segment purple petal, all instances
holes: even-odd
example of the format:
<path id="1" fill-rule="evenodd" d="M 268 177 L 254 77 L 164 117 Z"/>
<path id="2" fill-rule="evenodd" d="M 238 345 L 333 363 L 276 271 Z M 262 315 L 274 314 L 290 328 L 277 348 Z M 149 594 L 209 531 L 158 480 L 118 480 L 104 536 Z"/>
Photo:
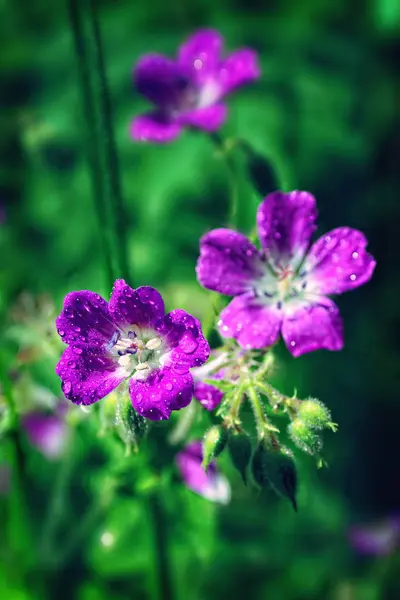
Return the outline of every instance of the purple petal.
<path id="1" fill-rule="evenodd" d="M 195 381 L 194 388 L 194 397 L 206 410 L 211 411 L 215 409 L 221 402 L 224 395 L 222 391 L 210 384 L 199 381 Z"/>
<path id="2" fill-rule="evenodd" d="M 180 125 L 196 127 L 197 128 L 212 132 L 219 128 L 225 120 L 227 115 L 227 109 L 225 105 L 221 104 L 217 104 L 201 108 L 182 114 L 177 120 Z"/>
<path id="3" fill-rule="evenodd" d="M 169 419 L 172 410 L 178 410 L 185 407 L 190 403 L 193 392 L 193 379 L 190 373 L 178 373 L 166 367 L 162 369 L 153 371 L 146 380 L 137 380 L 131 378 L 129 386 L 131 400 L 134 407 L 137 412 L 148 419 L 155 420 Z"/>
<path id="4" fill-rule="evenodd" d="M 115 325 L 112 320 L 108 311 L 108 304 L 101 296 L 90 291 L 70 292 L 65 298 L 63 309 L 56 321 L 57 330 L 63 342 L 71 345 L 82 347 L 98 347 L 107 343 L 112 336 L 115 330 Z"/>
<path id="5" fill-rule="evenodd" d="M 176 455 L 176 463 L 183 480 L 187 487 L 196 493 L 211 501 L 226 504 L 229 502 L 231 495 L 229 481 L 216 470 L 215 462 L 211 462 L 206 473 L 201 465 L 203 456 L 202 451 L 202 446 L 200 441 L 196 441 L 189 444 L 180 452 Z"/>
<path id="6" fill-rule="evenodd" d="M 161 143 L 167 143 L 177 138 L 180 134 L 183 128 L 175 122 L 167 121 L 163 116 L 158 113 L 151 113 L 136 117 L 131 123 L 130 132 L 132 138 L 139 141 L 145 141 Z"/>
<path id="7" fill-rule="evenodd" d="M 109 311 L 115 321 L 119 326 L 134 325 L 141 327 L 151 327 L 160 318 L 164 315 L 164 303 L 162 298 L 158 291 L 152 287 L 146 286 L 140 287 L 135 290 L 130 287 L 124 280 L 120 279 L 115 282 L 109 304 Z"/>
<path id="8" fill-rule="evenodd" d="M 64 396 L 76 404 L 89 405 L 104 397 L 114 390 L 128 374 L 128 373 L 109 357 L 104 354 L 92 354 L 89 350 L 73 347 L 68 347 L 64 352 L 56 367 L 56 372 L 62 381 L 62 388 Z"/>
<path id="9" fill-rule="evenodd" d="M 224 94 L 230 92 L 236 88 L 260 77 L 260 68 L 258 62 L 258 57 L 256 52 L 249 49 L 240 49 L 229 56 L 221 65 L 218 78 Z"/>
<path id="10" fill-rule="evenodd" d="M 317 240 L 310 249 L 304 265 L 304 270 L 307 274 L 307 283 L 319 294 L 338 294 L 359 287 L 370 279 L 374 270 L 376 263 L 373 257 L 366 251 L 367 241 L 365 237 L 360 231 L 345 227 L 341 227 L 333 230 Z"/>
<path id="11" fill-rule="evenodd" d="M 167 314 L 157 325 L 156 331 L 163 337 L 169 348 L 170 352 L 164 360 L 166 365 L 175 371 L 186 372 L 192 367 L 197 367 L 203 364 L 208 359 L 210 352 L 209 344 L 203 335 L 200 322 L 195 318 L 181 309 L 176 309 Z"/>
<path id="12" fill-rule="evenodd" d="M 334 302 L 328 298 L 321 297 L 318 302 L 304 306 L 299 307 L 290 314 L 285 314 L 282 326 L 282 335 L 286 345 L 291 354 L 296 357 L 309 352 L 321 349 L 325 349 L 336 351 L 343 349 L 343 326 L 339 311 Z"/>
<path id="13" fill-rule="evenodd" d="M 222 228 L 211 231 L 202 237 L 200 241 L 200 255 L 196 269 L 198 279 L 201 285 L 209 289 L 228 295 L 237 295 L 249 289 L 253 280 L 262 275 L 262 266 L 257 248 L 243 235 L 232 230 Z"/>
<path id="14" fill-rule="evenodd" d="M 167 108 L 172 108 L 180 104 L 183 95 L 190 85 L 190 80 L 188 70 L 163 55 L 153 54 L 143 56 L 138 62 L 135 68 L 134 75 L 134 83 L 139 93 L 146 97 L 157 106 L 162 109 Z"/>
<path id="15" fill-rule="evenodd" d="M 193 79 L 200 83 L 207 81 L 216 73 L 219 63 L 223 43 L 223 39 L 220 33 L 211 29 L 209 30 L 199 30 L 184 43 L 179 50 L 178 61 L 181 66 L 188 69 L 192 72 Z"/>
<path id="16" fill-rule="evenodd" d="M 317 215 L 315 198 L 307 192 L 295 191 L 288 193 L 278 191 L 268 195 L 258 208 L 257 221 L 260 241 L 271 264 L 277 270 L 283 270 L 290 266 L 293 269 L 297 268 L 308 249 L 311 237 L 316 228 L 315 222 Z"/>
<path id="17" fill-rule="evenodd" d="M 41 453 L 49 459 L 55 459 L 62 455 L 68 438 L 68 429 L 65 420 L 55 415 L 47 415 L 42 413 L 34 412 L 24 416 L 22 420 L 22 425 L 31 444 L 37 448 Z"/>
<path id="18" fill-rule="evenodd" d="M 253 349 L 259 349 L 269 347 L 278 340 L 282 318 L 281 313 L 277 308 L 260 303 L 257 299 L 247 293 L 236 297 L 230 303 L 221 313 L 220 320 L 218 324 L 220 333 L 223 337 L 230 338 L 235 338 L 240 346 L 246 350 Z"/>
<path id="19" fill-rule="evenodd" d="M 399 541 L 399 532 L 391 525 L 390 521 L 377 524 L 376 525 L 356 526 L 349 529 L 349 539 L 352 546 L 358 553 L 368 555 L 376 555 L 380 556 L 389 554 L 394 550 Z"/>

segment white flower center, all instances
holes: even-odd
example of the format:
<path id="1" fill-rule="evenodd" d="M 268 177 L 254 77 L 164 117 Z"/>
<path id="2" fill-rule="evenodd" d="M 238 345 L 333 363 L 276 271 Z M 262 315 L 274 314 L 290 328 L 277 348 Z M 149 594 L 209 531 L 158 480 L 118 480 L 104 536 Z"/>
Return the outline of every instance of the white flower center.
<path id="1" fill-rule="evenodd" d="M 145 380 L 152 371 L 162 366 L 166 351 L 167 350 L 163 341 L 153 330 L 132 325 L 125 330 L 115 332 L 107 347 L 112 356 L 116 358 L 119 364 L 126 372 L 127 376 L 131 375 L 138 380 Z"/>

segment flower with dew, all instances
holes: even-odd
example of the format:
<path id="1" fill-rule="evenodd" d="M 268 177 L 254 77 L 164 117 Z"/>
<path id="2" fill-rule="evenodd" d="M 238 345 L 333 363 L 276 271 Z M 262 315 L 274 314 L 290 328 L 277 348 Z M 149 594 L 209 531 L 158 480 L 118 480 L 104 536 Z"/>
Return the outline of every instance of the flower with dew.
<path id="1" fill-rule="evenodd" d="M 134 118 L 131 127 L 131 134 L 134 139 L 161 143 L 170 141 L 178 137 L 184 127 L 193 127 L 209 131 L 216 131 L 226 119 L 227 109 L 221 98 L 235 89 L 259 77 L 260 73 L 256 53 L 249 49 L 240 49 L 222 59 L 223 38 L 219 32 L 212 30 L 199 30 L 179 48 L 177 59 L 173 60 L 159 54 L 144 55 L 137 63 L 134 73 L 134 82 L 139 93 L 149 99 L 156 107 L 156 111 Z"/>
<path id="2" fill-rule="evenodd" d="M 49 460 L 60 458 L 65 450 L 69 435 L 67 424 L 61 411 L 50 414 L 38 411 L 34 411 L 23 416 L 21 420 L 23 428 L 30 443 L 40 451 Z"/>
<path id="3" fill-rule="evenodd" d="M 259 206 L 257 217 L 258 232 L 262 250 L 258 249 L 247 237 L 233 230 L 221 228 L 211 231 L 202 237 L 200 244 L 201 251 L 197 266 L 198 281 L 206 288 L 235 297 L 220 315 L 219 328 L 222 337 L 235 338 L 241 347 L 247 350 L 269 347 L 276 342 L 281 332 L 286 345 L 293 356 L 298 356 L 318 349 L 339 350 L 343 348 L 343 327 L 338 308 L 328 296 L 351 290 L 367 282 L 371 278 L 376 262 L 366 250 L 367 240 L 360 231 L 347 227 L 339 227 L 324 235 L 310 246 L 311 237 L 316 227 L 317 210 L 315 198 L 307 192 L 295 191 L 288 193 L 278 191 L 268 195 Z"/>
<path id="4" fill-rule="evenodd" d="M 223 475 L 219 473 L 213 460 L 209 465 L 206 472 L 202 466 L 203 454 L 201 440 L 190 442 L 176 456 L 176 463 L 186 486 L 196 493 L 211 501 L 226 504 L 230 501 L 231 493 L 229 482 Z"/>
<path id="5" fill-rule="evenodd" d="M 377 523 L 366 525 L 356 525 L 351 527 L 348 534 L 350 543 L 354 550 L 360 554 L 369 555 L 381 556 L 390 554 L 400 547 L 400 516 L 396 515 Z"/>
<path id="6" fill-rule="evenodd" d="M 168 419 L 172 410 L 178 410 L 190 404 L 193 392 L 193 379 L 189 369 L 203 364 L 209 356 L 209 345 L 203 335 L 199 321 L 185 311 L 177 309 L 165 314 L 163 298 L 155 288 L 145 286 L 133 289 L 122 280 L 116 280 L 109 303 L 99 295 L 89 291 L 71 292 L 65 297 L 63 310 L 56 321 L 57 331 L 67 346 L 55 370 L 62 380 L 62 388 L 66 397 L 77 404 L 89 405 L 106 396 L 125 380 L 129 380 L 129 392 L 134 409 L 143 416 L 153 420 Z"/>

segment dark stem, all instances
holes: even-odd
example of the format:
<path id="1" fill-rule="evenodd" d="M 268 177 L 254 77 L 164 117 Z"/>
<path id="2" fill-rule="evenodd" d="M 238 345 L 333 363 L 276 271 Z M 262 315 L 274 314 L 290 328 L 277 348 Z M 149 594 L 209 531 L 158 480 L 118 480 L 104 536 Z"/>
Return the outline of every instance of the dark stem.
<path id="1" fill-rule="evenodd" d="M 118 262 L 119 276 L 124 278 L 130 281 L 127 254 L 126 217 L 124 206 L 119 159 L 116 144 L 113 123 L 113 112 L 106 71 L 106 67 L 102 39 L 98 17 L 96 9 L 96 0 L 90 0 L 90 23 L 93 35 L 94 49 L 94 57 L 97 75 L 99 79 L 100 103 L 102 126 L 104 131 L 105 155 L 109 177 L 109 182 L 111 194 L 111 208 L 113 213 L 114 219 L 116 238 L 116 242 L 118 253 Z"/>
<path id="2" fill-rule="evenodd" d="M 156 596 L 158 600 L 173 600 L 173 592 L 169 568 L 168 543 L 167 533 L 168 521 L 167 517 L 164 513 L 161 496 L 159 494 L 152 496 L 149 500 L 149 511 L 152 524 L 155 555 L 156 561 L 155 567 L 156 571 L 158 588 Z"/>
<path id="3" fill-rule="evenodd" d="M 83 116 L 86 123 L 87 144 L 87 153 L 90 170 L 92 194 L 98 221 L 107 278 L 107 286 L 112 287 L 115 279 L 112 258 L 112 242 L 110 238 L 109 221 L 107 212 L 106 195 L 103 184 L 102 167 L 101 157 L 99 153 L 100 141 L 97 130 L 96 117 L 96 104 L 93 96 L 90 62 L 85 43 L 85 36 L 83 19 L 80 10 L 81 1 L 77 0 L 68 0 L 69 15 L 74 41 L 83 110 Z"/>

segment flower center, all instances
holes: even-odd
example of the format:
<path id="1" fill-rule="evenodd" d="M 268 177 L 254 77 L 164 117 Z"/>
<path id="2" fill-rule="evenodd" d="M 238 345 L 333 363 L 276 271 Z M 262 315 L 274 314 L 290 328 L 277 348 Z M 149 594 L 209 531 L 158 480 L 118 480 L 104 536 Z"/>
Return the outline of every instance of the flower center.
<path id="1" fill-rule="evenodd" d="M 255 296 L 263 300 L 269 305 L 275 303 L 277 308 L 280 309 L 290 301 L 300 298 L 304 293 L 307 286 L 307 282 L 305 278 L 297 273 L 290 267 L 279 269 L 279 272 L 273 274 L 267 270 L 263 277 L 257 280 L 254 284 L 253 289 Z"/>
<path id="2" fill-rule="evenodd" d="M 143 380 L 147 378 L 151 371 L 160 367 L 165 350 L 165 347 L 161 338 L 154 333 L 151 329 L 143 328 L 132 325 L 127 330 L 115 332 L 107 347 L 112 356 L 116 358 L 119 364 L 123 368 L 136 379 Z"/>

